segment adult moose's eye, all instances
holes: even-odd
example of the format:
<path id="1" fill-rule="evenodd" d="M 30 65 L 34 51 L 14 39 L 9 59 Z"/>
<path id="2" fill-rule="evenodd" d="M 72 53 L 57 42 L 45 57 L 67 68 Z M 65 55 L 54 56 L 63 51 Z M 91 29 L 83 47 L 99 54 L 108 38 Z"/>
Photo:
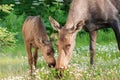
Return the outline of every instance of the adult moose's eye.
<path id="1" fill-rule="evenodd" d="M 69 43 L 68 45 L 67 43 L 66 48 L 69 49 L 71 45 Z"/>
<path id="2" fill-rule="evenodd" d="M 47 52 L 48 57 L 50 55 L 52 54 L 49 52 Z"/>

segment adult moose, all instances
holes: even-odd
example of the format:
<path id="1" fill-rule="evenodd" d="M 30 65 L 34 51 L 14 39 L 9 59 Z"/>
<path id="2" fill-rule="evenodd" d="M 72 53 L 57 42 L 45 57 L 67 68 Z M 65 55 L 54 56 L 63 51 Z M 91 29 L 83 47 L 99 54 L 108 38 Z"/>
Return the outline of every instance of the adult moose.
<path id="1" fill-rule="evenodd" d="M 86 31 L 88 31 L 90 35 L 90 64 L 92 64 L 94 63 L 94 59 L 96 43 L 96 38 L 97 34 L 96 32 L 98 29 L 110 27 L 112 28 L 115 34 L 117 40 L 119 51 L 120 49 L 120 30 L 119 21 L 118 17 L 120 12 L 120 6 L 117 5 L 120 5 L 120 0 L 72 0 L 72 1 L 68 16 L 66 23 L 64 27 L 61 27 L 60 24 L 51 17 L 49 17 L 50 22 L 54 29 L 58 31 L 59 35 L 58 42 L 57 40 L 56 45 L 58 49 L 59 53 L 56 63 L 56 68 L 62 71 L 62 70 L 66 69 L 70 59 L 72 55 L 73 50 L 75 45 L 75 41 L 76 35 L 83 27 Z"/>
<path id="2" fill-rule="evenodd" d="M 37 52 L 38 54 L 38 50 L 39 48 L 41 52 L 49 67 L 53 67 L 52 66 L 54 67 L 56 63 L 54 56 L 54 50 L 53 50 L 51 41 L 48 40 L 48 36 L 47 36 L 45 27 L 40 17 L 38 16 L 29 16 L 25 21 L 22 29 L 24 40 L 25 45 L 27 50 L 28 55 L 28 59 L 30 67 L 30 68 L 32 74 L 32 69 L 33 63 L 36 68 L 37 59 L 38 55 Z M 32 55 L 32 46 L 35 50 L 34 51 L 34 55 Z"/>

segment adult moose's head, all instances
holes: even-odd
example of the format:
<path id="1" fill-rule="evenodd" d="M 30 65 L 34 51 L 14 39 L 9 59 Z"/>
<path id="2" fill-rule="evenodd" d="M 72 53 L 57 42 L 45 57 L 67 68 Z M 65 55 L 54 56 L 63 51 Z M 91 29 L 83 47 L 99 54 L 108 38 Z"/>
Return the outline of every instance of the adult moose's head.
<path id="1" fill-rule="evenodd" d="M 72 1 L 69 12 L 68 17 L 66 21 L 66 22 L 65 26 L 61 27 L 61 26 L 57 21 L 50 17 L 49 18 L 50 21 L 53 28 L 58 31 L 59 35 L 58 41 L 56 43 L 57 49 L 58 47 L 58 53 L 59 51 L 58 57 L 56 63 L 56 69 L 61 70 L 59 71 L 64 71 L 64 69 L 66 69 L 69 62 L 71 58 L 71 54 L 72 55 L 75 44 L 75 42 L 76 34 L 81 30 L 85 23 L 84 23 L 87 17 L 87 9 L 84 7 L 87 7 L 86 2 L 86 0 L 82 0 L 82 2 L 81 4 L 81 0 L 72 0 Z M 81 6 L 81 11 L 80 9 Z M 84 16 L 82 15 L 85 14 Z"/>
<path id="2" fill-rule="evenodd" d="M 51 17 L 49 17 L 49 19 L 53 28 L 58 31 L 59 35 L 58 40 L 56 43 L 57 49 L 58 47 L 58 52 L 59 52 L 56 64 L 56 69 L 63 71 L 65 69 L 66 69 L 70 59 L 75 45 L 75 41 L 76 35 L 77 34 L 80 29 L 81 31 L 82 26 L 84 25 L 84 21 L 81 21 L 76 24 L 72 25 L 74 26 L 70 28 L 65 27 L 67 26 L 61 27 L 60 24 Z"/>

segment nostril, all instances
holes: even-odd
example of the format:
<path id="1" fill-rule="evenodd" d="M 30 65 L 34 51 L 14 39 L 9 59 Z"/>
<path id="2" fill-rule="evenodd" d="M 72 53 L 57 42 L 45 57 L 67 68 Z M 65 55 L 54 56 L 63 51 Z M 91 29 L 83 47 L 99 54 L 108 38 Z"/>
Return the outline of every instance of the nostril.
<path id="1" fill-rule="evenodd" d="M 51 63 L 47 65 L 50 67 L 51 68 L 55 67 L 56 63 Z"/>

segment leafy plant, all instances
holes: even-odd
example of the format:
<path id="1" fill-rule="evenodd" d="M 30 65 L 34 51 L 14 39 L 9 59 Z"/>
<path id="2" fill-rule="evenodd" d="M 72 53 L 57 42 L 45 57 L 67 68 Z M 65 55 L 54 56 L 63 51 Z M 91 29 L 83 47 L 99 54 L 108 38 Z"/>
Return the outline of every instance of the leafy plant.
<path id="1" fill-rule="evenodd" d="M 1 20 L 0 21 L 1 24 L 0 25 L 1 26 L 5 28 L 7 28 L 8 31 L 16 33 L 16 32 L 19 34 L 15 35 L 16 39 L 19 39 L 17 40 L 22 41 L 22 32 L 21 34 L 22 30 L 22 26 L 25 18 L 25 14 L 18 16 L 12 13 L 11 13 L 3 19 Z"/>
<path id="2" fill-rule="evenodd" d="M 64 4 L 56 1 L 56 2 L 47 3 L 43 2 L 40 3 L 40 5 L 35 7 L 35 9 L 38 9 L 36 10 L 40 9 L 42 9 L 37 12 L 41 15 L 40 16 L 44 19 L 44 22 L 47 28 L 47 33 L 50 34 L 54 31 L 53 30 L 51 26 L 50 27 L 50 23 L 48 17 L 50 16 L 54 18 L 59 22 L 60 22 L 61 25 L 64 25 L 67 15 L 67 13 L 68 12 L 64 11 Z"/>
<path id="3" fill-rule="evenodd" d="M 14 5 L 13 4 L 7 5 L 9 4 L 2 4 L 4 5 L 0 5 L 0 10 L 3 12 L 10 13 L 11 11 L 12 9 L 13 11 L 13 7 Z"/>
<path id="4" fill-rule="evenodd" d="M 11 46 L 15 44 L 16 42 L 16 41 L 15 37 L 16 33 L 13 33 L 6 30 L 8 29 L 0 27 L 0 47 L 7 46 Z"/>
<path id="5" fill-rule="evenodd" d="M 24 14 L 20 16 L 18 16 L 12 13 L 9 14 L 9 15 L 5 17 L 3 21 L 1 21 L 1 26 L 6 27 L 7 27 L 8 30 L 12 32 L 21 32 L 21 28 L 24 20 L 24 16 L 26 16 Z"/>

